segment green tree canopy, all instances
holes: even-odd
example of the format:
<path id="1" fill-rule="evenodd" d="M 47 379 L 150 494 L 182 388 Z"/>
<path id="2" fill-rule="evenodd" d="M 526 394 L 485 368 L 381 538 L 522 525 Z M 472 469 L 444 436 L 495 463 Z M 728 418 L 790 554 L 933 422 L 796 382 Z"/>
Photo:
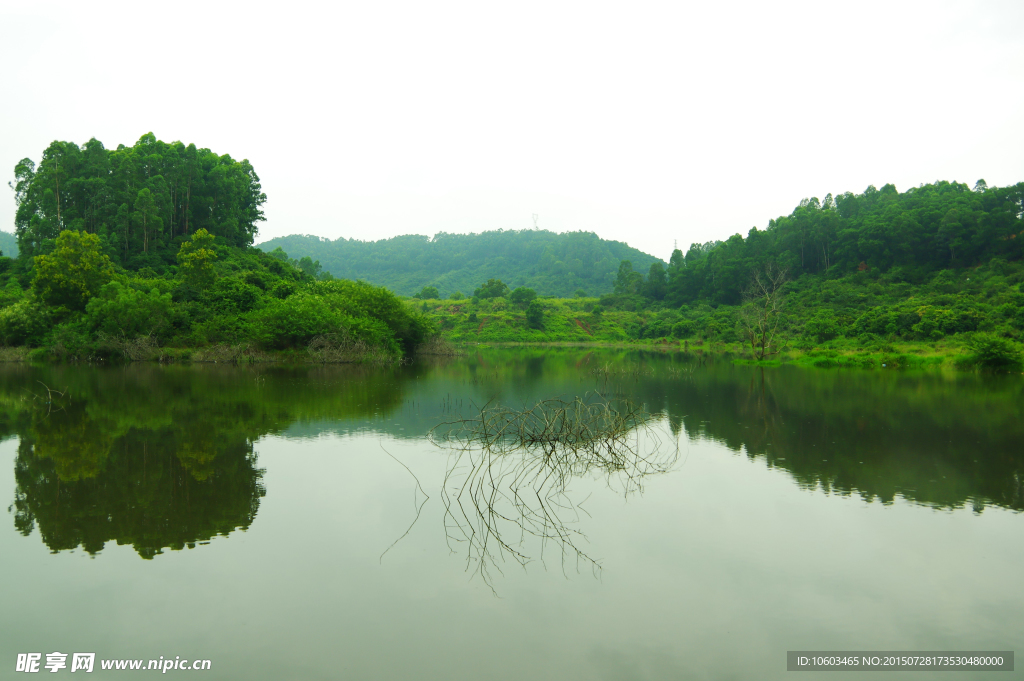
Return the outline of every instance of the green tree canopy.
<path id="1" fill-rule="evenodd" d="M 512 303 L 525 306 L 529 305 L 533 300 L 537 298 L 537 293 L 532 289 L 524 287 L 518 287 L 509 294 L 509 299 Z"/>
<path id="2" fill-rule="evenodd" d="M 615 281 L 614 290 L 616 294 L 627 295 L 640 293 L 643 283 L 643 275 L 634 271 L 632 263 L 626 259 L 620 262 L 617 275 Z"/>
<path id="3" fill-rule="evenodd" d="M 431 300 L 438 299 L 440 298 L 440 294 L 436 286 L 424 286 L 421 291 L 414 296 L 416 299 Z"/>
<path id="4" fill-rule="evenodd" d="M 204 229 L 200 229 L 193 234 L 191 239 L 182 243 L 177 256 L 178 264 L 186 282 L 191 286 L 198 289 L 203 289 L 213 284 L 215 277 L 213 266 L 216 256 L 213 246 L 215 238 Z"/>
<path id="5" fill-rule="evenodd" d="M 318 279 L 322 273 L 322 268 L 319 260 L 314 261 L 310 256 L 304 256 L 298 260 L 297 267 L 303 272 L 314 279 Z"/>
<path id="6" fill-rule="evenodd" d="M 539 301 L 533 300 L 527 308 L 526 315 L 527 324 L 532 328 L 538 329 L 543 328 L 543 306 Z"/>
<path id="7" fill-rule="evenodd" d="M 101 243 L 99 237 L 93 234 L 65 230 L 57 237 L 54 250 L 50 254 L 35 256 L 35 275 L 33 286 L 40 298 L 49 305 L 66 307 L 73 310 L 84 310 L 88 302 L 113 276 L 113 269 L 110 259 L 101 252 Z"/>
<path id="8" fill-rule="evenodd" d="M 509 288 L 505 283 L 498 279 L 493 278 L 474 290 L 473 296 L 483 299 L 490 298 L 506 297 L 509 292 Z"/>
<path id="9" fill-rule="evenodd" d="M 663 300 L 667 291 L 667 276 L 664 266 L 660 263 L 653 263 L 650 267 L 648 278 L 643 287 L 644 295 L 654 300 Z"/>
<path id="10" fill-rule="evenodd" d="M 134 269 L 146 266 L 161 268 L 174 262 L 178 241 L 203 228 L 220 239 L 224 245 L 242 247 L 252 245 L 260 221 L 264 220 L 262 206 L 266 200 L 257 175 L 247 160 L 237 161 L 231 157 L 179 142 L 165 143 L 149 132 L 132 145 L 108 149 L 95 138 L 80 146 L 71 142 L 54 141 L 43 153 L 38 166 L 31 158 L 22 159 L 15 167 L 16 233 L 21 255 L 31 257 L 45 251 L 61 231 L 68 230 L 97 234 L 116 263 Z"/>
<path id="11" fill-rule="evenodd" d="M 790 215 L 770 220 L 766 229 L 752 228 L 745 238 L 738 233 L 726 240 L 691 245 L 684 257 L 673 254 L 668 271 L 666 300 L 675 305 L 703 300 L 713 304 L 739 305 L 751 271 L 774 261 L 797 281 L 804 274 L 831 278 L 861 272 L 879 274 L 897 272 L 899 279 L 919 284 L 941 270 L 976 266 L 997 257 L 1014 262 L 1024 255 L 1024 183 L 997 189 L 979 181 L 973 191 L 965 184 L 943 181 L 898 192 L 890 183 L 878 189 L 871 185 L 862 193 L 803 199 Z"/>
<path id="12" fill-rule="evenodd" d="M 126 287 L 117 282 L 110 282 L 103 287 L 99 293 L 88 302 L 86 310 L 91 325 L 99 331 L 108 335 L 118 335 L 128 338 L 148 335 L 168 325 L 172 312 L 171 294 L 161 294 L 155 289 L 145 292 Z"/>

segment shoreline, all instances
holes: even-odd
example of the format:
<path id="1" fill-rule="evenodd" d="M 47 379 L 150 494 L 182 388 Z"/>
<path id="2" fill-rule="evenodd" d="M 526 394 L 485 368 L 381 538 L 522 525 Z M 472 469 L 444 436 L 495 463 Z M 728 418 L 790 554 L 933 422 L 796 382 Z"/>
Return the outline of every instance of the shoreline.
<path id="1" fill-rule="evenodd" d="M 968 373 L 982 371 L 970 361 L 972 356 L 965 347 L 939 347 L 925 343 L 901 343 L 882 349 L 818 346 L 808 349 L 787 347 L 770 359 L 757 360 L 752 358 L 749 350 L 738 343 L 690 344 L 686 341 L 670 342 L 659 341 L 643 342 L 599 341 L 580 342 L 572 341 L 505 341 L 451 342 L 459 348 L 488 347 L 504 348 L 525 347 L 632 349 L 664 353 L 676 353 L 698 357 L 716 357 L 739 365 L 762 366 L 775 366 L 788 365 L 824 369 L 906 370 L 911 369 L 945 370 Z M 1003 370 L 995 373 L 1024 374 L 1018 370 Z"/>
<path id="2" fill-rule="evenodd" d="M 142 356 L 93 356 L 82 358 L 75 356 L 55 356 L 48 348 L 0 347 L 0 363 L 113 365 L 134 363 L 177 364 L 223 364 L 242 365 L 261 364 L 302 365 L 353 364 L 380 367 L 401 365 L 422 357 L 460 357 L 475 349 L 500 348 L 542 348 L 636 350 L 666 354 L 677 354 L 701 361 L 712 359 L 739 365 L 770 367 L 787 365 L 821 369 L 896 370 L 935 370 L 961 373 L 994 372 L 977 367 L 966 347 L 938 346 L 913 342 L 887 345 L 884 349 L 859 347 L 817 346 L 810 348 L 785 347 L 780 353 L 768 359 L 752 359 L 750 350 L 738 343 L 691 343 L 687 340 L 679 341 L 654 340 L 647 342 L 599 341 L 453 341 L 440 336 L 447 344 L 443 351 L 418 352 L 409 357 L 395 357 L 374 352 L 348 353 L 326 356 L 303 349 L 264 351 L 245 343 L 233 345 L 222 344 L 197 348 L 153 348 Z M 1003 374 L 1024 374 L 1017 366 L 994 371 Z"/>

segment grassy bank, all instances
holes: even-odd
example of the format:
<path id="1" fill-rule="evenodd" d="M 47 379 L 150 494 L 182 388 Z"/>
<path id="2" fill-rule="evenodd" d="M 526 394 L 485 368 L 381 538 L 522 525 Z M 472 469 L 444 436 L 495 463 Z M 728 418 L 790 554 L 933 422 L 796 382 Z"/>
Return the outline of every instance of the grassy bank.
<path id="1" fill-rule="evenodd" d="M 755 363 L 749 345 L 741 341 L 733 307 L 710 311 L 702 325 L 664 321 L 683 316 L 677 311 L 651 309 L 629 310 L 605 308 L 597 298 L 540 299 L 544 314 L 539 324 L 529 322 L 526 305 L 515 305 L 502 298 L 478 300 L 415 300 L 408 303 L 415 311 L 423 313 L 442 333 L 443 337 L 456 344 L 533 344 L 590 346 L 634 346 L 689 352 L 701 356 L 726 357 L 732 361 L 769 365 L 785 363 L 822 368 L 893 369 L 943 368 L 957 370 L 973 370 L 986 367 L 1007 371 L 1020 371 L 1018 343 L 983 331 L 959 333 L 930 340 L 903 339 L 867 333 L 854 338 L 838 337 L 819 342 L 813 333 L 801 333 L 800 319 L 789 321 L 778 354 Z M 662 328 L 669 333 L 655 336 L 649 332 L 653 328 Z"/>
<path id="2" fill-rule="evenodd" d="M 55 363 L 118 364 L 128 362 L 143 362 L 163 364 L 185 364 L 200 363 L 245 365 L 271 363 L 291 365 L 360 363 L 380 366 L 398 363 L 404 360 L 379 348 L 367 347 L 337 347 L 312 345 L 304 349 L 264 350 L 251 343 L 219 344 L 196 348 L 184 347 L 161 347 L 149 342 L 131 343 L 120 351 L 80 355 L 55 354 L 53 348 L 5 347 L 0 349 L 0 363 Z"/>

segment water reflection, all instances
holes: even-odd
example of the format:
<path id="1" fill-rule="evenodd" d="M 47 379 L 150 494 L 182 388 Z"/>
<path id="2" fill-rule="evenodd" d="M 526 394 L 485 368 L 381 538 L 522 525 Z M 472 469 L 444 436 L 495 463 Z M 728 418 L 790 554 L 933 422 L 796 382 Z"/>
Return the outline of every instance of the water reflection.
<path id="1" fill-rule="evenodd" d="M 251 525 L 265 490 L 251 442 L 222 442 L 202 433 L 189 434 L 169 429 L 162 432 L 128 432 L 115 439 L 97 431 L 96 423 L 82 418 L 84 409 L 71 407 L 64 428 L 37 429 L 38 439 L 22 439 L 16 460 L 15 527 L 26 536 L 37 526 L 43 541 L 53 552 L 80 547 L 89 553 L 98 553 L 109 540 L 132 545 L 141 557 L 151 559 L 166 548 L 180 550 Z M 59 439 L 65 433 L 72 437 Z"/>
<path id="2" fill-rule="evenodd" d="M 430 382 L 456 394 L 472 396 L 480 405 L 491 399 L 512 405 L 556 395 L 571 396 L 593 390 L 630 397 L 665 418 L 672 432 L 695 443 L 710 440 L 790 474 L 800 486 L 830 494 L 858 495 L 866 500 L 890 504 L 898 497 L 935 508 L 982 510 L 989 505 L 1024 511 L 1024 418 L 1024 381 L 1020 376 L 802 369 L 795 367 L 760 368 L 706 360 L 680 353 L 621 350 L 582 351 L 551 349 L 491 350 L 488 355 L 435 367 Z"/>
<path id="3" fill-rule="evenodd" d="M 6 367 L 0 374 L 0 433 L 20 437 L 15 465 L 14 525 L 25 536 L 37 528 L 45 545 L 55 552 L 79 548 L 95 555 L 109 540 L 132 545 L 141 557 L 150 559 L 168 549 L 179 550 L 250 526 L 266 493 L 253 442 L 266 434 L 280 433 L 303 419 L 358 419 L 392 411 L 401 393 L 389 372 L 373 372 L 358 368 L 252 372 L 235 368 L 132 367 L 119 369 Z"/>
<path id="4" fill-rule="evenodd" d="M 1024 420 L 1020 419 L 1024 385 L 1019 377 L 955 376 L 749 367 L 697 362 L 683 355 L 616 350 L 589 351 L 548 349 L 483 350 L 460 359 L 427 361 L 390 370 L 359 367 L 271 368 L 129 366 L 124 368 L 0 366 L 0 438 L 19 437 L 12 521 L 23 535 L 36 530 L 53 552 L 77 548 L 95 554 L 109 540 L 132 545 L 144 559 L 250 526 L 265 492 L 255 442 L 268 434 L 298 439 L 329 433 L 377 433 L 405 439 L 422 439 L 438 424 L 486 404 L 520 407 L 558 396 L 568 400 L 595 390 L 641 404 L 683 442 L 714 441 L 790 475 L 800 487 L 890 504 L 898 497 L 937 508 L 982 511 L 989 505 L 1024 511 Z M 498 455 L 479 447 L 454 451 L 448 483 L 466 493 L 451 496 L 450 533 L 469 543 L 468 555 L 479 566 L 502 555 L 520 563 L 531 558 L 509 531 L 560 544 L 560 556 L 590 560 L 576 548 L 580 499 L 570 497 L 568 481 L 601 477 L 620 492 L 669 463 L 637 459 L 634 477 L 597 458 L 561 459 L 540 447 Z M 485 478 L 501 481 L 495 493 L 484 486 Z"/>
<path id="5" fill-rule="evenodd" d="M 452 450 L 442 488 L 446 535 L 450 549 L 453 543 L 464 545 L 467 567 L 492 586 L 492 568 L 499 571 L 506 558 L 524 568 L 533 559 L 526 544 L 535 539 L 542 561 L 546 545 L 554 544 L 563 573 L 571 562 L 578 571 L 583 564 L 596 571 L 601 564 L 581 546 L 587 537 L 578 526 L 586 499 L 572 484 L 583 479 L 603 479 L 608 488 L 627 496 L 641 491 L 647 477 L 672 470 L 679 450 L 663 448 L 661 439 L 651 425 L 652 415 L 641 406 L 628 400 L 607 400 L 596 392 L 570 400 L 548 399 L 519 409 L 490 403 L 474 415 L 438 425 L 429 435 L 436 445 Z"/>
<path id="6" fill-rule="evenodd" d="M 803 487 L 890 504 L 897 496 L 913 502 L 945 509 L 971 508 L 980 513 L 987 504 L 1024 511 L 1024 422 L 1020 418 L 1024 384 L 1019 377 L 955 376 L 843 371 L 813 371 L 787 367 L 775 369 L 723 366 L 685 374 L 685 381 L 654 377 L 636 385 L 652 408 L 658 408 L 693 441 L 712 439 L 787 472 Z"/>

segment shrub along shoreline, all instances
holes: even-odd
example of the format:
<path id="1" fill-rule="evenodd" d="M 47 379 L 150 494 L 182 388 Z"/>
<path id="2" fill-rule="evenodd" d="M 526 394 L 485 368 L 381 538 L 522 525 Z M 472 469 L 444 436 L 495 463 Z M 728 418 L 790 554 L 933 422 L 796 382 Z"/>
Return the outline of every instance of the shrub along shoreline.
<path id="1" fill-rule="evenodd" d="M 132 145 L 108 149 L 96 138 L 83 145 L 56 140 L 44 150 L 39 161 L 23 158 L 14 168 L 16 258 L 0 257 L 0 357 L 53 361 L 172 360 L 199 359 L 239 361 L 276 356 L 305 356 L 317 361 L 399 362 L 434 335 L 430 323 L 386 289 L 361 282 L 335 280 L 310 258 L 291 259 L 279 248 L 268 254 L 252 246 L 267 198 L 252 164 L 191 144 L 162 142 L 149 132 Z"/>
<path id="2" fill-rule="evenodd" d="M 475 343 L 621 345 L 670 349 L 763 364 L 789 363 L 825 368 L 940 368 L 1018 372 L 1022 369 L 1020 288 L 1024 266 L 997 261 L 959 274 L 942 271 L 926 286 L 883 285 L 859 275 L 815 282 L 808 275 L 781 288 L 770 353 L 760 353 L 749 313 L 752 306 L 671 305 L 636 295 L 613 294 L 595 298 L 539 298 L 531 289 L 510 289 L 492 278 L 470 297 L 402 299 L 384 288 L 361 282 L 336 280 L 277 251 L 225 246 L 203 229 L 181 240 L 176 266 L 130 272 L 118 267 L 104 254 L 98 236 L 65 229 L 46 252 L 32 258 L 33 269 L 25 271 L 24 260 L 0 259 L 0 361 L 326 362 L 396 363 L 418 352 L 460 354 L 453 346 Z"/>
<path id="3" fill-rule="evenodd" d="M 386 363 L 400 362 L 418 351 L 457 355 L 451 343 L 607 343 L 668 347 L 762 363 L 787 362 L 822 367 L 898 368 L 938 366 L 964 370 L 1019 372 L 1024 364 L 1024 183 L 1002 188 L 942 181 L 898 192 L 893 185 L 802 200 L 790 215 L 769 221 L 767 229 L 673 251 L 667 268 L 655 258 L 646 275 L 628 260 L 620 260 L 612 293 L 591 299 L 579 288 L 574 298 L 543 298 L 534 290 L 488 279 L 467 298 L 457 291 L 438 301 L 447 273 L 457 268 L 460 238 L 442 234 L 437 246 L 450 256 L 430 266 L 433 278 L 412 301 L 373 284 L 336 279 L 307 253 L 296 261 L 279 248 L 268 253 L 252 247 L 267 198 L 251 163 L 180 142 L 164 143 L 149 132 L 132 145 L 108 149 L 95 138 L 82 145 L 54 140 L 37 163 L 25 157 L 14 168 L 18 258 L 0 257 L 0 358 L 52 361 L 265 361 L 269 358 Z M 586 262 L 595 262 L 596 277 L 582 277 L 603 291 L 612 272 L 611 252 L 648 261 L 626 246 L 594 251 L 594 238 L 584 235 L 563 240 L 568 250 L 537 253 L 543 271 L 521 272 L 549 292 L 565 293 Z M 493 234 L 476 242 L 496 245 L 524 235 Z M 411 236 L 391 243 L 413 247 L 424 238 Z M 395 270 L 396 262 L 385 258 L 374 271 Z"/>
<path id="4" fill-rule="evenodd" d="M 100 238 L 90 233 L 66 230 L 58 236 L 49 252 L 34 257 L 29 286 L 22 288 L 24 278 L 9 258 L 0 258 L 6 281 L 0 292 L 0 341 L 5 347 L 3 357 L 43 361 L 266 361 L 270 358 L 305 358 L 309 361 L 394 363 L 408 357 L 435 334 L 432 323 L 386 289 L 362 282 L 313 277 L 282 253 L 266 254 L 258 249 L 223 246 L 203 229 L 182 241 L 176 267 L 167 267 L 162 274 L 148 268 L 133 272 L 118 269 L 102 251 Z"/>
<path id="5" fill-rule="evenodd" d="M 702 343 L 664 339 L 643 341 L 515 341 L 465 342 L 456 346 L 464 352 L 473 348 L 504 347 L 601 348 L 631 348 L 662 352 L 677 352 L 696 361 L 729 361 L 735 364 L 758 366 L 779 366 L 784 364 L 827 369 L 854 369 L 905 370 L 912 369 L 974 371 L 992 371 L 998 373 L 1023 373 L 1020 360 L 1005 362 L 1002 355 L 997 355 L 997 362 L 986 364 L 986 357 L 973 351 L 970 345 L 957 346 L 953 345 L 937 346 L 932 344 L 912 342 L 884 346 L 881 350 L 854 347 L 840 348 L 832 347 L 803 350 L 788 347 L 772 358 L 760 360 L 752 359 L 748 348 L 739 343 Z"/>
<path id="6" fill-rule="evenodd" d="M 941 368 L 963 371 L 1021 372 L 1024 353 L 1020 340 L 1024 337 L 1024 264 L 995 260 L 989 264 L 960 271 L 939 270 L 930 280 L 915 285 L 891 276 L 859 272 L 850 276 L 829 278 L 806 275 L 781 287 L 775 334 L 768 352 L 760 359 L 757 344 L 761 339 L 749 313 L 757 301 L 736 305 L 675 305 L 637 295 L 612 294 L 596 298 L 537 298 L 522 291 L 487 297 L 412 300 L 409 307 L 427 316 L 450 342 L 466 344 L 564 344 L 630 346 L 677 349 L 705 355 L 727 353 L 737 361 L 767 364 L 788 363 L 825 368 Z"/>

